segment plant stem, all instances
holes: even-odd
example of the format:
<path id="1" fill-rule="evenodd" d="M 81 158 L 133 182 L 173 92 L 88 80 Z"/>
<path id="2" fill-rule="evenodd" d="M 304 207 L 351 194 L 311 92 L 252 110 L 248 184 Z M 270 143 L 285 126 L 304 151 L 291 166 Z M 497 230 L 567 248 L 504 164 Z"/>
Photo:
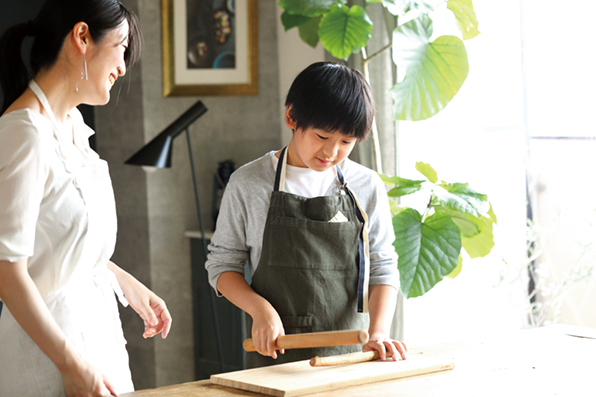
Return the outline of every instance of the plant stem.
<path id="1" fill-rule="evenodd" d="M 379 55 L 386 50 L 392 47 L 392 42 L 390 42 L 382 48 L 371 55 L 367 58 L 364 58 L 363 61 L 363 66 L 365 69 L 368 65 L 368 62 L 372 60 L 374 58 Z"/>
<path id="2" fill-rule="evenodd" d="M 428 203 L 425 209 L 423 214 L 422 215 L 422 222 L 423 224 L 429 211 L 430 210 L 433 199 L 433 195 L 432 192 Z"/>

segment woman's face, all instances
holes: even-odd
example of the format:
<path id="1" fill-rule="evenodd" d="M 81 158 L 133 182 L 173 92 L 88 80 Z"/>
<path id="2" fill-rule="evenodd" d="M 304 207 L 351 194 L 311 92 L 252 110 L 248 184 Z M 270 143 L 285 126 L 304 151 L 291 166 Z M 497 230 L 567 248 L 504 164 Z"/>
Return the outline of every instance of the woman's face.
<path id="1" fill-rule="evenodd" d="M 91 42 L 89 49 L 86 55 L 88 80 L 83 83 L 87 84 L 79 84 L 79 87 L 84 86 L 86 99 L 85 103 L 92 105 L 105 105 L 110 100 L 110 91 L 117 78 L 126 74 L 126 68 L 124 58 L 124 54 L 128 45 L 128 39 L 129 27 L 126 19 L 120 26 L 110 31 L 99 43 Z"/>

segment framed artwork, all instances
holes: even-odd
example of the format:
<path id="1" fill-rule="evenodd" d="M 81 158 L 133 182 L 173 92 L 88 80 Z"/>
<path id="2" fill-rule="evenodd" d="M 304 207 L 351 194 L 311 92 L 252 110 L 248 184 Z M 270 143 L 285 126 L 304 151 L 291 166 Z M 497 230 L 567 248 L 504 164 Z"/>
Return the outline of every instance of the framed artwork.
<path id="1" fill-rule="evenodd" d="M 258 0 L 162 0 L 163 96 L 238 95 L 253 95 L 258 93 Z"/>

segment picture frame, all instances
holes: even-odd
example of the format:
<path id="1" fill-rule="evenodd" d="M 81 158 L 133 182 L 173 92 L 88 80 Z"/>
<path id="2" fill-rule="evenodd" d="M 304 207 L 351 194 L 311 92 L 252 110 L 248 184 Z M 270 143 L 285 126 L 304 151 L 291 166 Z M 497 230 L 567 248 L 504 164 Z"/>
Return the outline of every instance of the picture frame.
<path id="1" fill-rule="evenodd" d="M 163 96 L 199 96 L 254 95 L 258 94 L 258 0 L 162 0 L 162 30 Z"/>

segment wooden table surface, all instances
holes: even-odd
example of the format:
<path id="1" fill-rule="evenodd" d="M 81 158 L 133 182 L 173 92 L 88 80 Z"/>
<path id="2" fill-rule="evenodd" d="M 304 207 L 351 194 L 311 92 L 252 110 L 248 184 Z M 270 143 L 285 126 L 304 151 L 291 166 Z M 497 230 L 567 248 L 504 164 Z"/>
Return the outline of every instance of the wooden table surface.
<path id="1" fill-rule="evenodd" d="M 558 325 L 510 333 L 496 339 L 467 341 L 429 346 L 412 349 L 410 353 L 433 357 L 438 356 L 451 357 L 456 361 L 454 370 L 387 381 L 307 395 L 314 397 L 410 396 L 496 396 L 505 397 L 528 396 L 596 396 L 596 329 Z M 120 395 L 124 397 L 167 397 L 174 396 L 189 397 L 193 396 L 224 397 L 243 395 L 248 396 L 259 396 L 263 395 L 210 384 L 208 380 L 203 380 Z"/>

